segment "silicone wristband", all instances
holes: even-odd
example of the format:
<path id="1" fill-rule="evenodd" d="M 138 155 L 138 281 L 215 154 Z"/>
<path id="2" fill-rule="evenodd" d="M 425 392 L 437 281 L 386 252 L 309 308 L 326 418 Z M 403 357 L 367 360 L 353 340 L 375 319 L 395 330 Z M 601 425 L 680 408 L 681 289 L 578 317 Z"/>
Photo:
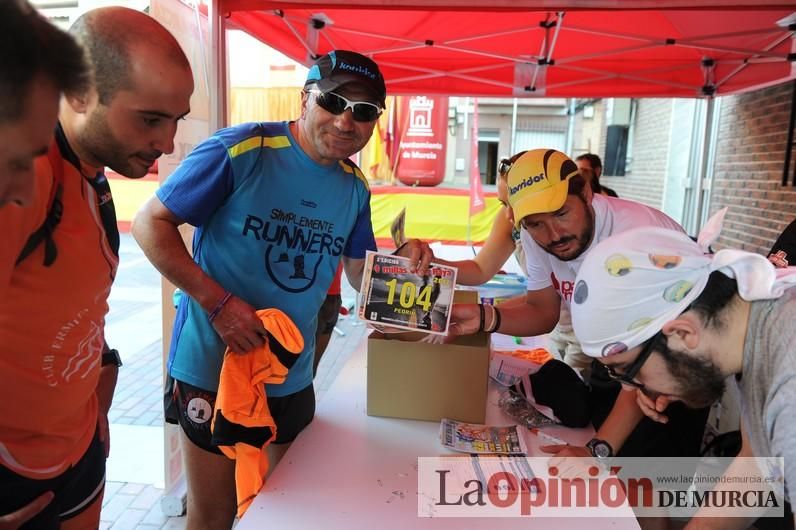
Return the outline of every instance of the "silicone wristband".
<path id="1" fill-rule="evenodd" d="M 229 291 L 226 291 L 223 297 L 219 301 L 214 308 L 210 313 L 208 318 L 210 322 L 213 322 L 220 312 L 224 305 L 228 302 L 232 295 Z"/>

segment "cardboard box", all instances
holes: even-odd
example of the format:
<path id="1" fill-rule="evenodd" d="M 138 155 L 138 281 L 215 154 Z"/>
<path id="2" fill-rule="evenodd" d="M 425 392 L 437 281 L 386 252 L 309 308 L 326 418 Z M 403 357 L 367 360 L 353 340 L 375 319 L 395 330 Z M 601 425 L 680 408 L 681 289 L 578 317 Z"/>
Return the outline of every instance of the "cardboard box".
<path id="1" fill-rule="evenodd" d="M 446 344 L 435 344 L 389 339 L 374 331 L 368 339 L 367 386 L 367 415 L 435 421 L 448 418 L 471 423 L 484 423 L 485 417 L 489 362 L 489 336 L 483 333 L 457 338 L 454 342 Z M 475 303 L 477 292 L 456 292 L 454 299 L 456 303 Z"/>

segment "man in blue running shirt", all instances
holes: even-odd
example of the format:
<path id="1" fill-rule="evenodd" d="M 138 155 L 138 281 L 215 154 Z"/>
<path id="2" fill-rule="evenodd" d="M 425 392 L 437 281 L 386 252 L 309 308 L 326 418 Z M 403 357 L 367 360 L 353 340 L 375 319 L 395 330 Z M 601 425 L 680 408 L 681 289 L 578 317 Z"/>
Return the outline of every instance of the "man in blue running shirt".
<path id="1" fill-rule="evenodd" d="M 255 309 L 279 308 L 295 322 L 304 337 L 305 347 L 283 385 L 267 385 L 268 406 L 277 426 L 277 438 L 268 448 L 272 467 L 298 434 L 313 418 L 315 406 L 312 368 L 317 315 L 341 259 L 350 284 L 360 286 L 366 251 L 376 249 L 370 216 L 370 195 L 365 177 L 349 157 L 364 148 L 385 105 L 386 85 L 376 63 L 355 52 L 336 50 L 320 57 L 311 68 L 302 93 L 301 116 L 292 122 L 249 123 L 218 131 L 190 154 L 136 216 L 132 232 L 146 254 L 161 273 L 186 294 L 178 306 L 167 371 L 174 379 L 188 489 L 188 528 L 231 528 L 236 512 L 234 464 L 211 444 L 210 424 L 225 348 L 243 354 L 263 344 L 265 331 Z M 414 239 L 399 250 L 423 273 L 433 257 L 427 244 Z M 193 240 L 193 259 L 187 252 L 177 228 L 184 222 L 196 227 Z"/>

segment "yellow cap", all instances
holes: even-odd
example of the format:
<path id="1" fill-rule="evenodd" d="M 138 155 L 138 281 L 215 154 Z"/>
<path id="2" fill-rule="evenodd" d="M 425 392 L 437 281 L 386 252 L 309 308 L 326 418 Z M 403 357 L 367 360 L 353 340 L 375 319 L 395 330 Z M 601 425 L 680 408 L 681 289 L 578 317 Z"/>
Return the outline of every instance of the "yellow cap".
<path id="1" fill-rule="evenodd" d="M 527 151 L 513 163 L 508 172 L 507 179 L 509 195 L 509 202 L 513 210 L 515 222 L 518 226 L 523 218 L 532 214 L 553 212 L 562 207 L 566 200 L 568 192 L 568 180 L 579 172 L 577 166 L 566 154 L 552 149 L 538 149 Z"/>

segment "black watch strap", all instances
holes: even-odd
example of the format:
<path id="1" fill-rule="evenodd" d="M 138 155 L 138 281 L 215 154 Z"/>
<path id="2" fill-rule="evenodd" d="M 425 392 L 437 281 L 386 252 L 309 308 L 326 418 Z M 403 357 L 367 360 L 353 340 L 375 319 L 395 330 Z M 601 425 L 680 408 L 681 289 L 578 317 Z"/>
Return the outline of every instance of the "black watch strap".
<path id="1" fill-rule="evenodd" d="M 102 366 L 113 365 L 117 367 L 121 367 L 123 363 L 119 354 L 118 350 L 114 349 L 110 349 L 102 354 L 101 364 Z"/>
<path id="2" fill-rule="evenodd" d="M 616 455 L 613 448 L 607 441 L 593 437 L 586 445 L 586 446 L 594 457 L 599 459 L 602 458 L 610 458 Z"/>

